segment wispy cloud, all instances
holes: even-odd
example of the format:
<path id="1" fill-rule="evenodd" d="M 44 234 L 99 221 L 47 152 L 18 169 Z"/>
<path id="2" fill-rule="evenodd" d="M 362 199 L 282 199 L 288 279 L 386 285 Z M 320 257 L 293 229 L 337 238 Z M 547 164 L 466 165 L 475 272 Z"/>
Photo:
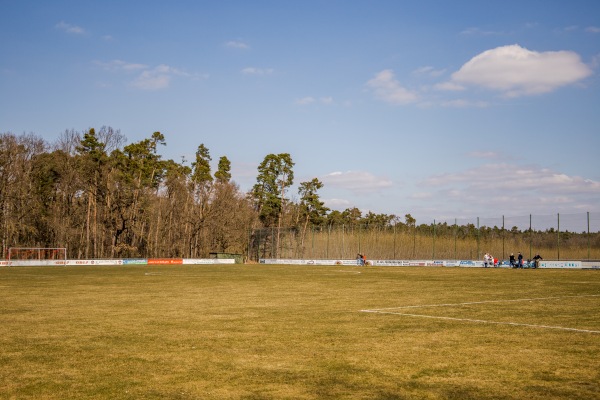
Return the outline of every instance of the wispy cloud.
<path id="1" fill-rule="evenodd" d="M 229 48 L 248 50 L 251 47 L 246 43 L 239 41 L 229 41 L 224 45 Z"/>
<path id="2" fill-rule="evenodd" d="M 600 33 L 600 27 L 592 26 L 590 26 L 585 29 L 587 33 Z"/>
<path id="3" fill-rule="evenodd" d="M 55 25 L 55 29 L 56 28 L 69 34 L 80 35 L 84 35 L 86 32 L 83 28 L 78 26 L 67 23 L 63 21 L 61 21 Z"/>
<path id="4" fill-rule="evenodd" d="M 170 66 L 162 64 L 151 69 L 144 70 L 135 80 L 131 82 L 131 86 L 143 90 L 158 90 L 168 88 L 173 77 L 181 77 L 190 78 L 193 76 L 186 72 Z"/>
<path id="5" fill-rule="evenodd" d="M 242 74 L 247 75 L 269 75 L 274 73 L 274 69 L 270 68 L 264 68 L 248 67 L 241 70 Z"/>
<path id="6" fill-rule="evenodd" d="M 321 181 L 327 186 L 335 188 L 344 189 L 352 192 L 355 194 L 363 195 L 379 191 L 393 186 L 392 181 L 385 177 L 377 176 L 365 171 L 350 171 L 342 172 L 336 171 L 321 177 Z"/>
<path id="7" fill-rule="evenodd" d="M 455 202 L 460 204 L 461 209 L 482 210 L 496 209 L 500 212 L 553 213 L 563 210 L 575 210 L 596 211 L 600 202 L 600 183 L 583 177 L 570 175 L 535 165 L 518 165 L 511 163 L 489 163 L 481 166 L 456 173 L 448 173 L 431 176 L 420 183 L 421 187 L 434 194 L 433 198 L 442 198 L 447 202 Z"/>
<path id="8" fill-rule="evenodd" d="M 169 87 L 173 78 L 178 77 L 192 79 L 207 78 L 206 75 L 195 74 L 189 73 L 183 70 L 164 64 L 152 67 L 145 64 L 128 62 L 120 60 L 113 60 L 108 62 L 103 62 L 97 61 L 94 63 L 107 71 L 118 73 L 130 74 L 136 76 L 129 82 L 129 86 L 138 89 L 151 91 L 165 89 Z"/>
<path id="9" fill-rule="evenodd" d="M 474 57 L 462 66 L 459 70 L 452 74 L 451 80 L 437 86 L 438 89 L 456 89 L 468 86 L 477 86 L 497 91 L 508 97 L 514 97 L 552 92 L 561 87 L 576 83 L 591 75 L 592 71 L 587 65 L 582 62 L 579 55 L 571 51 L 558 51 L 538 52 L 529 50 L 517 45 L 508 45 L 488 50 Z"/>
<path id="10" fill-rule="evenodd" d="M 412 72 L 415 75 L 421 75 L 428 76 L 434 78 L 436 78 L 441 76 L 447 71 L 444 69 L 437 69 L 431 66 L 425 66 L 418 68 Z"/>
<path id="11" fill-rule="evenodd" d="M 485 159 L 497 159 L 501 157 L 501 154 L 498 153 L 493 151 L 474 151 L 467 153 L 467 156 L 476 158 Z"/>
<path id="12" fill-rule="evenodd" d="M 316 98 L 311 96 L 308 96 L 297 99 L 294 104 L 301 105 L 307 105 L 317 103 L 329 105 L 334 103 L 334 101 L 332 97 L 328 96 Z"/>
<path id="13" fill-rule="evenodd" d="M 108 71 L 118 71 L 133 72 L 150 68 L 147 65 L 138 63 L 131 63 L 116 59 L 111 61 L 107 62 L 96 61 L 95 64 Z"/>
<path id="14" fill-rule="evenodd" d="M 353 205 L 352 204 L 349 200 L 346 199 L 333 198 L 329 199 L 323 199 L 324 205 L 331 209 L 335 209 L 340 210 L 349 208 Z"/>
<path id="15" fill-rule="evenodd" d="M 396 78 L 392 70 L 389 69 L 376 73 L 375 77 L 368 81 L 366 85 L 371 90 L 372 90 L 376 98 L 388 103 L 398 105 L 402 105 L 416 102 L 419 98 L 416 92 L 404 88 Z"/>
<path id="16" fill-rule="evenodd" d="M 565 32 L 570 32 L 579 30 L 579 26 L 575 25 L 569 25 L 571 26 L 567 26 L 562 29 Z"/>
<path id="17" fill-rule="evenodd" d="M 472 107 L 480 108 L 484 108 L 489 106 L 489 102 L 478 100 L 454 99 L 440 102 L 440 106 L 447 108 L 474 108 Z"/>
<path id="18" fill-rule="evenodd" d="M 434 88 L 438 90 L 447 91 L 462 91 L 466 90 L 466 87 L 456 82 L 450 81 L 445 81 L 447 82 L 442 82 L 434 85 Z"/>
<path id="19" fill-rule="evenodd" d="M 590 61 L 590 66 L 593 68 L 598 68 L 600 65 L 600 54 L 597 54 L 593 56 L 591 62 Z"/>
<path id="20" fill-rule="evenodd" d="M 130 83 L 132 87 L 143 90 L 158 90 L 168 88 L 170 84 L 172 76 L 167 71 L 163 71 L 158 67 L 153 69 L 144 71 L 136 78 Z"/>

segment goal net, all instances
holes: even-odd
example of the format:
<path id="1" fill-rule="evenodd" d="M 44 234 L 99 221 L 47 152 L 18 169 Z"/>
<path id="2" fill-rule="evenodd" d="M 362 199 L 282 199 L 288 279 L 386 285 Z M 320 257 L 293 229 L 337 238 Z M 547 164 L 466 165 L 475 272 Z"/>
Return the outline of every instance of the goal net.
<path id="1" fill-rule="evenodd" d="M 10 261 L 23 260 L 59 260 L 66 261 L 67 255 L 66 248 L 40 248 L 10 247 L 8 250 L 8 255 L 7 259 Z"/>

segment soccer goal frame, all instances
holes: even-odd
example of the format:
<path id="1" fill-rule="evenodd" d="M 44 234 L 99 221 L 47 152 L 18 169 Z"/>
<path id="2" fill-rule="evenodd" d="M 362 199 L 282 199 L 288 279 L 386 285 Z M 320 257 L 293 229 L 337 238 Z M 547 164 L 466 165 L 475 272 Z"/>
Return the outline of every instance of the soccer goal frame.
<path id="1" fill-rule="evenodd" d="M 66 261 L 67 257 L 67 248 L 54 248 L 32 247 L 9 247 L 7 257 L 8 261 L 25 260 L 57 260 Z"/>

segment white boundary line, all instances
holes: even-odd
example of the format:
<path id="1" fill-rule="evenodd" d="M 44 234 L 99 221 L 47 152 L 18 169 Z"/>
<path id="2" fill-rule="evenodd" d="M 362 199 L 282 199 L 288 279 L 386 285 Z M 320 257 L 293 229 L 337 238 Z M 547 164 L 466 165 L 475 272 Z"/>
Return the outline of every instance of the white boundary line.
<path id="1" fill-rule="evenodd" d="M 472 302 L 452 303 L 428 305 L 406 306 L 397 307 L 366 310 L 360 310 L 360 312 L 381 314 L 385 314 L 436 319 L 466 322 L 518 326 L 548 329 L 564 330 L 568 331 L 588 333 L 600 333 L 598 330 L 592 330 L 572 328 L 556 326 L 529 324 L 524 323 L 492 321 L 464 318 L 458 318 L 442 316 L 435 316 L 419 314 L 407 313 L 388 311 L 386 310 L 393 310 L 436 307 L 443 307 L 458 306 L 474 304 L 496 303 L 509 302 L 530 301 L 567 298 L 599 297 L 600 295 L 579 295 L 577 296 L 569 296 L 521 299 L 503 300 L 495 300 Z"/>
<path id="2" fill-rule="evenodd" d="M 493 303 L 514 302 L 533 301 L 546 300 L 557 299 L 570 298 L 593 297 L 600 297 L 600 294 L 595 295 L 587 295 L 565 296 L 558 296 L 538 298 L 511 299 L 497 300 L 476 301 L 472 302 L 452 303 L 433 304 L 425 305 L 417 305 L 383 308 L 367 310 L 360 310 L 366 312 L 376 312 L 382 310 L 393 310 L 397 309 L 418 308 L 443 307 L 448 307 L 465 305 L 480 304 Z"/>

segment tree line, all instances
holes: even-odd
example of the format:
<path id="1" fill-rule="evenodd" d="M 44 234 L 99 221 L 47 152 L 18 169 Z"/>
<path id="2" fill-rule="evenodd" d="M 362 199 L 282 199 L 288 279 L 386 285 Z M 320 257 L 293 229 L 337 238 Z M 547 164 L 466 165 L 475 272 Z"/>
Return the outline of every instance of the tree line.
<path id="1" fill-rule="evenodd" d="M 324 184 L 316 178 L 298 184 L 297 193 L 291 193 L 294 182 L 294 163 L 290 154 L 267 154 L 257 169 L 256 184 L 245 194 L 231 178 L 231 161 L 225 156 L 219 157 L 216 172 L 211 169 L 212 156 L 204 144 L 199 144 L 192 162 L 163 159 L 158 150 L 167 144 L 164 135 L 158 131 L 141 141 L 129 144 L 120 131 L 107 126 L 82 132 L 67 130 L 52 144 L 34 134 L 0 133 L 0 224 L 3 254 L 11 247 L 66 247 L 70 258 L 111 258 L 166 257 L 203 258 L 214 252 L 247 254 L 256 233 L 267 228 L 274 234 L 268 240 L 278 245 L 282 228 L 293 229 L 300 247 L 304 247 L 308 232 L 336 227 L 359 227 L 366 230 L 392 228 L 429 236 L 434 228 L 438 235 L 498 235 L 498 228 L 478 229 L 470 225 L 455 227 L 444 224 L 418 224 L 409 213 L 402 220 L 398 216 L 368 212 L 364 214 L 357 208 L 349 208 L 343 211 L 329 210 L 318 195 Z M 513 227 L 511 235 L 526 234 Z"/>

